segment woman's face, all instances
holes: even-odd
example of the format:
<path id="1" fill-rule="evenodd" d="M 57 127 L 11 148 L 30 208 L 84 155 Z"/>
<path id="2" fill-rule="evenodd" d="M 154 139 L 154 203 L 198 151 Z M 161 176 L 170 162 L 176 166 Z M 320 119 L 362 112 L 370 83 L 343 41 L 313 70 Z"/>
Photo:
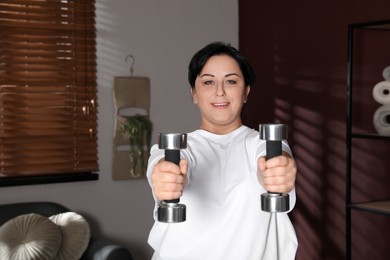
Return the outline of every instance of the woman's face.
<path id="1" fill-rule="evenodd" d="M 242 107 L 250 91 L 250 87 L 245 85 L 244 78 L 237 62 L 229 56 L 225 55 L 217 55 L 209 58 L 209 59 L 196 79 L 195 86 L 192 90 L 193 102 L 197 104 L 200 110 L 202 118 L 202 123 L 201 128 L 210 132 L 218 134 L 226 134 L 236 129 L 242 125 L 240 115 Z"/>

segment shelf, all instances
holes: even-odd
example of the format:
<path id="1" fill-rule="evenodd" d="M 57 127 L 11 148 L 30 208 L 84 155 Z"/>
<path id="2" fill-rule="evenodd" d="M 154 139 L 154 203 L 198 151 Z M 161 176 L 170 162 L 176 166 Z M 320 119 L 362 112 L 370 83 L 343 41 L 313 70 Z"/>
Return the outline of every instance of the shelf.
<path id="1" fill-rule="evenodd" d="M 354 158 L 353 153 L 353 147 L 355 139 L 374 140 L 382 141 L 386 146 L 389 139 L 390 141 L 390 136 L 381 135 L 375 132 L 366 132 L 362 129 L 355 128 L 353 124 L 353 86 L 356 81 L 356 75 L 354 79 L 354 60 L 356 52 L 354 54 L 354 42 L 358 40 L 364 40 L 363 31 L 370 30 L 377 32 L 366 34 L 370 36 L 375 35 L 375 36 L 379 35 L 379 31 L 385 31 L 390 32 L 390 20 L 383 20 L 381 21 L 373 21 L 361 23 L 348 24 L 348 44 L 347 53 L 348 57 L 347 66 L 347 114 L 346 137 L 346 205 L 346 260 L 350 260 L 354 257 L 352 255 L 353 241 L 351 241 L 356 239 L 352 237 L 352 224 L 353 220 L 352 211 L 355 210 L 363 211 L 369 213 L 390 216 L 390 200 L 370 202 L 360 203 L 351 203 L 352 191 L 353 191 L 352 184 L 353 175 L 352 170 L 352 162 Z M 353 35 L 356 30 L 359 30 L 357 36 Z M 355 243 L 361 242 L 358 237 Z M 363 41 L 359 47 L 365 46 Z M 367 147 L 367 152 L 369 152 L 371 148 Z M 388 185 L 388 183 L 384 183 L 381 185 Z M 362 62 L 358 57 L 358 62 Z M 372 216 L 363 216 L 369 218 Z M 362 75 L 359 75 L 361 80 Z"/>
<path id="2" fill-rule="evenodd" d="M 390 136 L 381 135 L 377 133 L 351 133 L 351 137 L 354 138 L 369 139 L 386 140 L 390 140 Z"/>
<path id="3" fill-rule="evenodd" d="M 387 201 L 381 201 L 371 202 L 361 203 L 349 204 L 349 207 L 353 209 L 361 210 L 378 214 L 389 215 L 390 215 L 390 200 L 385 200 Z"/>
<path id="4" fill-rule="evenodd" d="M 350 24 L 351 29 L 352 28 L 359 29 L 372 29 L 389 30 L 390 28 L 390 20 L 383 20 L 381 21 L 377 21 L 361 23 Z"/>

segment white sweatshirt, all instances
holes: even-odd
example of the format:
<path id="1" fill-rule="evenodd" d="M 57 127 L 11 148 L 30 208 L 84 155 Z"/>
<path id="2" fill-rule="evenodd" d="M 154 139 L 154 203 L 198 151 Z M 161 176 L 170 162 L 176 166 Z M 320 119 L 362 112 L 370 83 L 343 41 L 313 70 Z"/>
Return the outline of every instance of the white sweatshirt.
<path id="1" fill-rule="evenodd" d="M 181 223 L 161 223 L 156 221 L 150 233 L 148 242 L 155 251 L 153 259 L 160 260 L 254 260 L 277 260 L 276 237 L 279 241 L 279 248 L 280 260 L 294 259 L 298 243 L 295 232 L 287 213 L 277 213 L 277 233 L 275 229 L 275 215 L 261 211 L 260 195 L 266 192 L 257 179 L 257 159 L 266 154 L 265 141 L 260 140 L 258 132 L 245 126 L 241 127 L 226 135 L 216 135 L 203 130 L 197 130 L 188 134 L 187 149 L 181 150 L 181 158 L 189 161 L 188 184 L 179 203 L 186 204 L 187 220 Z M 164 155 L 164 151 L 154 145 L 151 150 L 147 174 L 149 182 L 153 167 Z M 294 207 L 296 198 L 294 189 L 290 194 L 290 210 Z M 287 143 L 283 142 L 282 149 L 291 154 Z M 154 215 L 156 220 L 157 204 L 157 200 Z"/>

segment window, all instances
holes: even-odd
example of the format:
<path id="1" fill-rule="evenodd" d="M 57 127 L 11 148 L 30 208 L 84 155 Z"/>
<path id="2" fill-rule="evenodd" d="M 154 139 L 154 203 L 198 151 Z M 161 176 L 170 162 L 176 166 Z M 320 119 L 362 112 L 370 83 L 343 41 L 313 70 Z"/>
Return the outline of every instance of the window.
<path id="1" fill-rule="evenodd" d="M 95 0 L 1 0 L 0 5 L 0 185 L 13 185 L 91 179 L 97 179 L 97 174 L 92 173 L 98 170 L 97 153 L 96 54 L 95 27 Z"/>

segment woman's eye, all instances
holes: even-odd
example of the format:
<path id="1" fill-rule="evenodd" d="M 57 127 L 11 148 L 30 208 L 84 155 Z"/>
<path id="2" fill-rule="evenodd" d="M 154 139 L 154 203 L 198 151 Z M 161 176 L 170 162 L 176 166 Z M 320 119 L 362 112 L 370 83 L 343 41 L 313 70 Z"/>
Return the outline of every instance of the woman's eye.
<path id="1" fill-rule="evenodd" d="M 232 84 L 236 84 L 236 81 L 234 80 L 227 80 L 226 83 L 231 85 Z"/>
<path id="2" fill-rule="evenodd" d="M 212 85 L 214 82 L 210 80 L 209 81 L 205 81 L 204 84 L 207 85 Z"/>

